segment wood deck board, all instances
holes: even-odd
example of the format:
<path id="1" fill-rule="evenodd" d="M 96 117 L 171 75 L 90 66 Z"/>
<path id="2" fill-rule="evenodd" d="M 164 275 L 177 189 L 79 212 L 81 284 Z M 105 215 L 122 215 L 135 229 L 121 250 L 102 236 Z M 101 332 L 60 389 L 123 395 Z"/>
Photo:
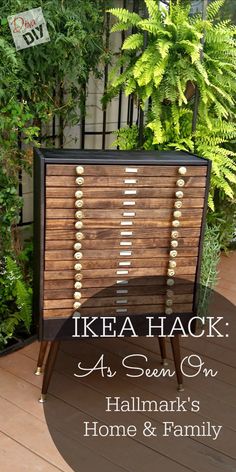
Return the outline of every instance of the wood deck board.
<path id="1" fill-rule="evenodd" d="M 96 471 L 115 472 L 140 472 L 156 470 L 156 465 L 166 472 L 234 472 L 236 468 L 235 444 L 236 440 L 236 409 L 235 405 L 236 389 L 236 370 L 235 357 L 236 347 L 232 336 L 226 343 L 219 339 L 202 338 L 198 340 L 184 339 L 182 343 L 182 354 L 186 355 L 193 351 L 203 355 L 210 367 L 220 369 L 219 377 L 210 381 L 200 378 L 198 382 L 194 379 L 185 379 L 185 391 L 182 398 L 189 396 L 201 400 L 201 409 L 199 413 L 188 412 L 178 418 L 170 413 L 167 420 L 180 423 L 197 424 L 210 419 L 213 424 L 223 424 L 222 438 L 214 442 L 207 438 L 182 438 L 173 442 L 159 436 L 158 441 L 129 438 L 129 450 L 125 453 L 121 442 L 117 441 L 116 451 L 113 447 L 104 450 L 104 441 L 90 442 L 81 440 L 81 445 L 84 451 L 91 446 L 95 446 L 94 453 L 97 463 L 102 464 L 102 468 L 97 467 Z M 72 470 L 61 457 L 53 443 L 46 426 L 42 406 L 37 401 L 40 389 L 41 379 L 33 375 L 38 349 L 38 343 L 34 343 L 19 351 L 0 359 L 0 414 L 1 418 L 0 449 L 0 469 L 9 472 L 13 470 L 20 472 L 36 471 L 45 472 L 68 472 Z M 172 399 L 176 397 L 175 379 L 149 379 L 145 382 L 134 379 L 124 379 L 119 371 L 117 376 L 112 383 L 98 377 L 90 377 L 79 380 L 81 400 L 81 417 L 94 418 L 99 413 L 100 419 L 105 421 L 104 395 L 108 392 L 125 397 L 132 395 L 147 399 Z M 122 339 L 88 340 L 81 342 L 81 358 L 86 360 L 87 350 L 91 359 L 96 359 L 101 347 L 113 365 L 118 367 L 121 357 L 127 353 L 144 353 L 149 357 L 151 366 L 160 361 L 157 339 L 133 338 Z M 236 297 L 234 284 L 236 269 L 236 252 L 227 257 L 223 256 L 220 265 L 220 277 L 217 290 L 235 303 Z M 63 356 L 63 361 L 54 373 L 51 392 L 58 403 L 58 409 L 65 408 L 72 412 L 76 407 L 76 398 L 56 393 L 67 373 L 71 353 Z M 165 413 L 141 412 L 135 416 L 135 424 L 140 424 L 146 419 L 150 419 L 154 425 L 167 418 Z M 132 416 L 111 413 L 110 423 L 132 423 Z M 89 468 L 84 461 L 80 472 L 87 472 Z M 168 344 L 169 365 L 173 366 L 169 343 Z M 236 324 L 236 319 L 231 316 L 232 330 Z M 114 340 L 117 347 L 114 353 Z M 66 406 L 67 399 L 71 402 Z M 71 386 L 75 384 L 72 378 Z M 112 445 L 112 441 L 106 443 Z"/>

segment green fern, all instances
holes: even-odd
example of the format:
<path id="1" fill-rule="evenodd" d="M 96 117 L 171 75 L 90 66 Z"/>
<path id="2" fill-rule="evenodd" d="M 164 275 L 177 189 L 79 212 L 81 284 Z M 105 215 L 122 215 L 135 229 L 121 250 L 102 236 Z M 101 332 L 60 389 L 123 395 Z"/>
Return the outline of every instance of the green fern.
<path id="1" fill-rule="evenodd" d="M 128 97 L 132 93 L 145 111 L 147 100 L 151 99 L 151 104 L 145 116 L 146 124 L 144 148 L 163 150 L 173 149 L 193 152 L 212 161 L 211 193 L 209 199 L 209 206 L 213 211 L 215 194 L 218 190 L 230 199 L 234 198 L 234 187 L 236 171 L 236 155 L 226 147 L 226 143 L 234 142 L 236 137 L 235 112 L 236 82 L 236 28 L 227 21 L 217 21 L 216 17 L 224 2 L 223 0 L 216 0 L 209 5 L 207 11 L 207 19 L 203 20 L 199 15 L 190 16 L 188 7 L 182 2 L 170 3 L 169 11 L 160 7 L 155 0 L 145 0 L 149 18 L 144 18 L 125 9 L 113 9 L 109 11 L 118 18 L 119 28 L 129 32 L 131 25 L 136 31 L 124 41 L 115 70 L 115 76 L 111 75 L 107 98 L 113 97 L 122 89 Z M 196 133 L 192 134 L 193 105 L 196 86 L 201 94 Z M 127 132 L 127 146 L 130 146 L 130 136 L 127 129 L 119 133 L 122 138 L 121 146 L 125 146 L 124 136 Z M 117 77 L 117 64 L 123 66 L 123 73 Z M 143 51 L 143 36 L 145 32 L 147 46 Z M 204 44 L 201 43 L 204 35 Z"/>
<path id="2" fill-rule="evenodd" d="M 16 323 L 22 323 L 26 330 L 30 333 L 30 329 L 32 321 L 32 296 L 31 291 L 24 281 L 20 268 L 16 261 L 9 256 L 6 256 L 6 276 L 12 286 L 12 291 L 15 297 L 16 307 L 18 311 L 14 315 L 15 320 L 16 318 Z"/>
<path id="3" fill-rule="evenodd" d="M 130 36 L 125 39 L 123 44 L 122 47 L 123 50 L 134 50 L 139 48 L 143 46 L 143 36 L 141 33 L 137 33 Z"/>

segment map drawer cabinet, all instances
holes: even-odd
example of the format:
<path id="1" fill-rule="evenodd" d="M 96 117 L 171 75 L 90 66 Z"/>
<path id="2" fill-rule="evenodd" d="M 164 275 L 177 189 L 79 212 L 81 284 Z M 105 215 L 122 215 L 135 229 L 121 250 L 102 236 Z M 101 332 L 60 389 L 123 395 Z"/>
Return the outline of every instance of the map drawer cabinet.
<path id="1" fill-rule="evenodd" d="M 42 343 L 37 372 L 40 373 L 47 341 L 53 341 L 47 363 L 52 366 L 58 344 L 58 334 L 66 320 L 71 319 L 75 312 L 80 316 L 128 316 L 139 317 L 143 314 L 164 314 L 171 319 L 180 312 L 187 321 L 196 311 L 196 287 L 199 280 L 201 252 L 209 183 L 210 167 L 209 161 L 181 152 L 146 152 L 51 150 L 35 150 L 34 174 L 35 232 L 35 260 L 34 311 L 39 321 L 39 332 Z M 160 343 L 162 357 L 166 357 L 163 337 Z M 176 340 L 172 340 L 175 347 L 178 351 Z"/>

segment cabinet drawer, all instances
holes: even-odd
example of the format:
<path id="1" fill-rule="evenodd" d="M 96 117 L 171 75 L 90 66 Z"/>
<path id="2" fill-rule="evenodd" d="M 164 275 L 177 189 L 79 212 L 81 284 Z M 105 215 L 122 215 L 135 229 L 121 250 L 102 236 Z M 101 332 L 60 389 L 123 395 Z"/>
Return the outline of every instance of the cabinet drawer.
<path id="1" fill-rule="evenodd" d="M 139 274 L 137 277 L 132 276 L 132 271 L 128 275 L 118 276 L 112 272 L 110 276 L 106 276 L 102 273 L 100 278 L 96 276 L 96 278 L 86 275 L 83 270 L 82 278 L 83 288 L 89 288 L 106 289 L 107 287 L 128 285 L 131 286 L 143 286 L 155 284 L 159 287 L 161 285 L 166 288 L 166 274 L 164 275 L 152 274 L 148 273 L 149 269 L 147 269 L 145 276 Z M 69 286 L 73 286 L 75 281 L 75 270 L 69 270 L 53 271 L 44 271 L 44 278 L 45 290 L 52 287 L 65 288 Z M 195 272 L 193 269 L 192 274 L 187 274 L 181 275 L 175 279 L 175 288 L 179 285 L 184 285 L 190 282 L 193 288 Z"/>
<path id="2" fill-rule="evenodd" d="M 144 176 L 161 176 L 159 177 L 178 176 L 179 174 L 179 166 L 175 166 L 173 165 L 169 166 L 161 165 L 163 166 L 141 165 L 112 165 L 108 165 L 105 164 L 101 165 L 85 165 L 81 166 L 83 170 L 80 175 L 87 176 L 123 176 L 129 178 L 129 177 Z M 77 176 L 76 171 L 76 165 L 48 165 L 46 171 L 48 176 Z M 201 167 L 186 165 L 187 173 L 186 175 L 191 176 L 206 176 L 207 171 L 206 167 Z"/>
<path id="3" fill-rule="evenodd" d="M 87 176 L 83 177 L 84 183 L 80 186 L 82 190 L 85 187 L 118 187 L 129 188 L 142 187 L 169 188 L 174 189 L 176 186 L 176 182 L 179 176 L 175 176 L 171 177 L 131 177 L 121 177 L 113 176 L 115 177 L 98 176 L 100 177 Z M 74 189 L 78 189 L 78 185 L 77 185 L 75 180 L 76 176 L 46 176 L 46 187 L 70 187 Z M 206 181 L 205 177 L 194 176 L 192 177 L 185 177 L 185 188 L 192 187 L 205 187 Z"/>
<path id="4" fill-rule="evenodd" d="M 149 220 L 165 219 L 169 220 L 171 219 L 175 219 L 173 215 L 173 206 L 168 209 L 161 209 L 163 208 L 149 210 L 143 209 L 124 209 L 120 210 L 114 209 L 105 210 L 99 209 L 83 209 L 78 211 L 81 215 L 81 221 L 88 219 L 93 219 L 95 222 L 100 219 L 104 220 L 115 219 L 129 219 L 134 220 L 138 219 Z M 71 219 L 75 217 L 76 209 L 62 209 L 64 208 L 57 209 L 53 209 L 49 208 L 46 212 L 46 219 L 59 219 L 64 218 Z M 181 220 L 191 218 L 201 219 L 202 213 L 202 209 L 187 209 L 185 208 L 180 210 L 182 215 Z"/>
<path id="5" fill-rule="evenodd" d="M 117 278 L 122 278 L 125 276 L 133 277 L 164 276 L 166 275 L 166 266 L 162 267 L 154 266 L 156 267 L 126 268 L 101 268 L 85 269 L 83 268 L 82 272 L 83 278 L 108 278 L 112 277 L 112 279 Z M 62 279 L 70 277 L 74 280 L 75 273 L 73 269 L 72 270 L 73 265 L 68 261 L 51 261 L 46 264 L 45 270 L 45 280 L 55 279 L 55 272 L 57 272 L 57 277 Z M 192 264 L 194 265 L 178 266 L 175 270 L 176 277 L 188 275 L 194 275 L 196 272 L 196 264 Z"/>
<path id="6" fill-rule="evenodd" d="M 80 311 L 82 316 L 127 316 L 149 314 L 164 314 L 164 305 L 163 304 L 159 305 L 145 305 L 126 308 L 125 307 L 121 308 L 106 307 L 94 308 L 84 308 Z M 54 309 L 44 309 L 44 315 L 45 319 L 54 318 L 68 318 L 72 316 L 73 310 L 69 308 L 56 308 Z M 176 314 L 189 313 L 193 312 L 193 308 L 192 304 L 177 304 L 173 306 L 173 310 Z"/>
<path id="7" fill-rule="evenodd" d="M 83 198 L 94 199 L 107 199 L 107 203 L 109 206 L 109 200 L 112 199 L 128 198 L 143 199 L 148 199 L 169 198 L 173 199 L 174 193 L 174 189 L 170 187 L 171 188 L 162 188 L 161 189 L 155 187 L 151 188 L 146 187 L 142 188 L 127 189 L 123 187 L 122 188 L 106 187 L 99 188 L 83 187 L 82 190 L 83 194 Z M 47 186 L 46 191 L 46 198 L 75 198 L 75 191 L 78 190 L 78 186 L 70 187 L 66 187 L 62 182 L 62 186 Z M 184 187 L 184 194 L 186 198 L 204 198 L 205 192 L 205 187 L 194 188 L 196 187 Z"/>
<path id="8" fill-rule="evenodd" d="M 106 269 L 113 268 L 119 270 L 134 268 L 153 268 L 153 272 L 157 268 L 161 268 L 165 271 L 167 270 L 168 264 L 170 257 L 163 258 L 158 258 L 147 259 L 143 258 L 141 259 L 135 258 L 127 260 L 123 258 L 107 260 L 105 259 L 97 260 L 93 260 L 86 259 L 79 263 L 81 264 L 83 273 L 87 269 L 92 269 L 96 270 L 101 269 Z M 45 270 L 67 270 L 73 269 L 74 265 L 74 260 L 45 260 Z M 188 257 L 184 258 L 179 258 L 177 261 L 177 267 L 179 268 L 196 265 L 197 261 L 196 257 Z"/>
<path id="9" fill-rule="evenodd" d="M 166 248 L 170 251 L 170 238 L 164 238 L 160 239 L 156 238 L 148 239 L 135 239 L 131 236 L 125 237 L 121 237 L 118 239 L 102 239 L 98 241 L 95 239 L 88 240 L 85 238 L 80 241 L 82 250 L 98 250 L 103 249 L 134 250 L 142 248 L 143 249 L 155 249 Z M 51 250 L 61 250 L 59 251 L 74 249 L 75 240 L 74 237 L 74 233 L 71 233 L 71 238 L 67 238 L 50 240 L 46 240 L 45 247 L 46 251 Z M 195 250 L 197 248 L 199 240 L 198 238 L 178 238 L 178 252 L 179 254 L 182 247 L 186 249 L 191 248 Z M 55 238 L 58 236 L 55 234 Z"/>
<path id="10" fill-rule="evenodd" d="M 82 288 L 78 290 L 81 294 L 82 300 L 92 297 L 97 298 L 111 297 L 115 298 L 125 296 L 140 296 L 140 286 L 142 281 L 140 279 L 140 285 L 132 285 L 132 280 L 127 280 L 128 283 L 124 285 L 117 284 L 115 279 L 114 285 L 109 286 L 110 278 L 104 288 L 92 287 L 87 286 L 86 282 L 91 282 L 84 279 L 82 284 Z M 74 294 L 74 280 L 62 281 L 45 281 L 45 299 L 65 299 L 67 298 L 72 299 Z M 164 284 L 164 279 L 162 282 L 155 285 L 146 285 L 142 284 L 142 296 L 153 295 L 166 295 L 166 287 Z M 189 282 L 187 283 L 177 284 L 174 291 L 175 295 L 192 294 L 193 292 L 193 284 Z"/>
<path id="11" fill-rule="evenodd" d="M 151 295 L 147 296 L 144 295 L 140 296 L 109 297 L 83 298 L 80 299 L 81 305 L 80 312 L 85 308 L 114 307 L 118 308 L 123 307 L 133 306 L 132 307 L 143 305 L 164 305 L 166 299 L 165 295 Z M 69 299 L 46 299 L 45 297 L 44 306 L 45 309 L 60 308 L 68 308 L 73 307 L 74 298 Z M 174 296 L 173 304 L 186 303 L 193 303 L 193 294 L 182 294 Z"/>
<path id="12" fill-rule="evenodd" d="M 142 210 L 144 209 L 148 210 L 153 209 L 173 209 L 175 200 L 174 198 L 152 198 L 148 199 L 142 198 L 127 198 L 123 197 L 123 199 L 107 199 L 85 198 L 81 199 L 83 209 L 100 209 L 98 210 L 107 209 L 122 209 L 123 211 L 130 210 L 136 211 L 136 209 Z M 46 209 L 71 209 L 75 210 L 75 197 L 71 198 L 46 198 Z M 204 202 L 204 198 L 184 198 L 183 203 L 183 208 L 187 209 L 198 208 L 203 208 Z"/>
<path id="13" fill-rule="evenodd" d="M 81 263 L 84 264 L 88 260 L 94 260 L 93 265 L 103 260 L 108 263 L 112 260 L 119 260 L 148 259 L 158 258 L 163 259 L 170 259 L 170 249 L 157 247 L 153 249 L 139 249 L 133 250 L 129 249 L 113 250 L 106 250 L 108 249 L 100 250 L 81 249 L 77 252 L 81 255 Z M 45 261 L 56 261 L 60 260 L 67 261 L 76 261 L 74 256 L 76 252 L 75 250 L 51 250 L 45 252 Z M 198 247 L 192 248 L 194 247 L 187 248 L 185 247 L 179 250 L 176 259 L 177 263 L 184 258 L 188 259 L 190 257 L 197 256 L 198 251 Z"/>
<path id="14" fill-rule="evenodd" d="M 87 244 L 93 243 L 94 244 L 99 243 L 103 244 L 103 240 L 111 240 L 119 242 L 128 238 L 135 244 L 136 240 L 151 239 L 155 238 L 158 234 L 159 241 L 166 240 L 170 241 L 170 228 L 159 228 L 157 233 L 151 228 L 133 228 L 125 230 L 126 229 L 88 229 L 84 228 L 81 230 L 77 230 L 82 234 L 83 240 L 82 238 L 83 243 L 87 242 Z M 45 237 L 46 243 L 50 241 L 62 241 L 66 242 L 70 240 L 69 245 L 72 241 L 75 242 L 76 235 L 74 228 L 70 229 L 67 228 L 59 230 L 52 227 L 48 228 L 47 229 Z M 200 232 L 200 228 L 185 228 L 181 227 L 179 242 L 181 243 L 181 238 L 199 238 Z"/>
<path id="15" fill-rule="evenodd" d="M 136 218 L 132 220 L 128 219 L 123 220 L 115 219 L 102 219 L 98 220 L 90 219 L 86 219 L 86 223 L 82 220 L 82 228 L 89 229 L 100 229 L 107 228 L 105 229 L 116 228 L 124 230 L 132 229 L 138 227 L 141 231 L 141 228 L 146 229 L 151 228 L 155 229 L 156 228 L 161 229 L 165 228 L 169 228 L 170 233 L 171 223 L 172 219 L 166 220 L 161 220 L 145 219 L 145 224 L 143 219 Z M 59 219 L 46 219 L 46 230 L 55 229 L 55 230 L 66 229 L 75 230 L 75 224 L 76 220 L 67 218 Z M 180 228 L 201 228 L 201 218 L 196 219 L 190 218 L 185 218 L 181 217 Z"/>

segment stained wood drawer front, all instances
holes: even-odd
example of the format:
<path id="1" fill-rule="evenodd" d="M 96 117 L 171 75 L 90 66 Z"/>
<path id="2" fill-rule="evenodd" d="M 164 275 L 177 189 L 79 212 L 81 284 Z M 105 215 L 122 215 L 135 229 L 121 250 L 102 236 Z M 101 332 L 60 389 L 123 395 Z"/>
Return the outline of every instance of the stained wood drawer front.
<path id="1" fill-rule="evenodd" d="M 121 277 L 114 276 L 108 277 L 103 276 L 99 278 L 90 277 L 85 277 L 83 274 L 81 279 L 83 288 L 92 288 L 98 290 L 104 289 L 108 290 L 109 287 L 122 287 L 128 285 L 128 287 L 143 287 L 155 285 L 160 291 L 160 286 L 163 286 L 163 289 L 166 290 L 166 276 L 158 276 L 154 275 L 143 277 L 132 277 L 128 275 L 124 275 Z M 65 270 L 63 271 L 47 271 L 44 275 L 44 284 L 45 290 L 50 290 L 74 287 L 75 279 L 74 281 L 75 270 Z M 189 283 L 193 289 L 195 277 L 195 271 L 192 275 L 188 274 L 175 279 L 175 289 L 178 290 L 178 286 L 184 286 Z"/>
<path id="2" fill-rule="evenodd" d="M 98 244 L 104 240 L 110 240 L 115 243 L 119 242 L 123 239 L 127 239 L 128 236 L 135 245 L 136 240 L 152 239 L 158 237 L 159 241 L 164 239 L 170 241 L 170 228 L 159 228 L 158 233 L 151 228 L 148 229 L 144 228 L 139 229 L 135 228 L 126 230 L 121 228 L 117 229 L 91 229 L 87 230 L 85 227 L 79 231 L 82 235 L 83 244 L 93 242 Z M 76 235 L 74 226 L 71 230 L 67 228 L 60 230 L 53 228 L 47 228 L 45 236 L 45 241 L 65 241 L 69 243 L 68 241 L 75 241 Z M 195 238 L 199 239 L 200 233 L 200 228 L 184 228 L 182 227 L 180 232 L 179 244 L 183 238 Z"/>
<path id="3" fill-rule="evenodd" d="M 108 306 L 129 305 L 133 306 L 137 305 L 146 304 L 144 305 L 164 304 L 165 298 L 165 294 L 143 295 L 145 294 L 139 295 L 122 294 L 117 297 L 117 295 L 107 297 L 102 295 L 92 298 L 88 296 L 83 297 L 79 300 L 86 305 L 84 307 Z M 63 308 L 69 301 L 73 303 L 73 294 L 72 292 L 64 290 L 55 301 L 55 296 L 58 294 L 54 292 L 54 297 L 51 297 L 51 294 L 45 294 L 45 307 L 50 308 L 55 308 L 55 304 L 59 308 Z M 175 294 L 173 298 L 173 303 L 191 303 L 193 300 L 193 294 L 191 293 L 188 294 L 182 293 L 180 294 Z M 64 293 L 64 299 L 62 294 Z"/>
<path id="4" fill-rule="evenodd" d="M 70 164 L 50 163 L 46 164 L 45 187 L 45 221 L 43 275 L 44 283 L 43 306 L 43 315 L 45 319 L 70 317 L 76 309 L 83 316 L 129 316 L 146 313 L 162 313 L 168 312 L 185 313 L 192 312 L 199 253 L 199 245 L 205 201 L 207 165 L 188 165 L 186 160 L 186 169 L 181 165 L 123 165 L 101 163 L 97 164 Z M 167 279 L 173 280 L 172 296 L 167 296 L 168 287 Z"/>
<path id="5" fill-rule="evenodd" d="M 146 187 L 139 188 L 134 185 L 131 189 L 125 186 L 117 188 L 115 187 L 89 187 L 83 186 L 82 189 L 84 199 L 107 199 L 107 205 L 109 206 L 110 199 L 127 199 L 134 198 L 142 204 L 142 199 L 158 199 L 162 198 L 173 199 L 174 197 L 173 187 L 168 187 L 156 188 L 155 186 L 150 188 Z M 78 188 L 77 186 L 71 187 L 67 187 L 62 181 L 60 185 L 47 185 L 46 191 L 47 199 L 51 199 L 66 198 L 73 199 L 75 192 Z M 184 192 L 186 198 L 204 198 L 205 192 L 205 187 L 185 187 Z"/>
<path id="6" fill-rule="evenodd" d="M 121 220 L 117 219 L 99 219 L 101 220 L 87 219 L 86 222 L 86 226 L 83 220 L 82 223 L 82 228 L 89 229 L 101 229 L 105 228 L 107 229 L 112 228 L 123 229 L 137 228 L 141 231 L 144 226 L 145 229 L 166 228 L 170 229 L 171 225 L 171 219 L 165 220 L 158 219 L 160 220 L 145 219 L 145 226 L 143 219 L 137 219 L 133 220 L 126 218 L 121 225 Z M 69 229 L 75 231 L 75 219 L 57 219 L 46 219 L 46 230 L 55 229 L 53 230 Z M 180 223 L 181 227 L 186 228 L 196 228 L 200 229 L 201 225 L 201 218 L 196 219 L 188 217 L 189 218 L 182 218 Z"/>
<path id="7" fill-rule="evenodd" d="M 86 271 L 84 270 L 111 269 L 115 269 L 120 270 L 134 268 L 153 268 L 153 270 L 157 268 L 163 269 L 163 273 L 167 271 L 168 263 L 170 258 L 154 258 L 152 259 L 136 259 L 125 261 L 124 259 L 98 260 L 83 260 L 83 263 L 81 263 L 81 270 Z M 71 260 L 65 261 L 58 260 L 54 261 L 45 261 L 45 270 L 56 270 L 71 269 L 74 265 L 74 260 L 72 266 Z M 181 258 L 176 262 L 179 268 L 184 268 L 189 266 L 194 267 L 197 263 L 197 258 L 190 257 L 188 258 Z"/>
<path id="8" fill-rule="evenodd" d="M 117 298 L 117 294 L 121 297 L 134 296 L 140 296 L 140 285 L 132 285 L 132 281 L 127 279 L 128 284 L 117 284 L 115 280 L 113 285 L 109 287 L 110 279 L 107 286 L 99 288 L 86 286 L 86 279 L 84 279 L 81 290 L 81 300 L 88 299 L 91 297 L 98 298 L 104 298 L 113 297 Z M 45 300 L 55 299 L 72 299 L 74 294 L 74 281 L 70 280 L 64 281 L 45 281 Z M 142 285 L 142 296 L 147 296 L 166 295 L 166 288 L 164 285 L 165 280 L 161 280 L 163 282 L 155 285 Z M 193 283 L 189 282 L 187 283 L 178 283 L 175 287 L 175 301 L 177 295 L 190 294 L 192 295 L 193 291 Z"/>
<path id="9" fill-rule="evenodd" d="M 149 210 L 143 209 L 124 209 L 120 210 L 112 209 L 105 210 L 97 209 L 87 209 L 79 210 L 81 215 L 79 219 L 84 220 L 89 219 L 93 219 L 95 222 L 100 219 L 104 220 L 115 219 L 123 220 L 128 219 L 134 220 L 138 219 L 155 221 L 157 219 L 161 220 L 165 219 L 171 222 L 173 218 L 173 207 L 168 209 L 153 209 Z M 65 209 L 61 208 L 59 209 L 47 209 L 46 214 L 46 218 L 49 219 L 53 218 L 57 219 L 64 218 L 70 219 L 74 218 L 75 213 L 75 209 Z M 201 220 L 202 213 L 202 209 L 187 209 L 185 208 L 181 210 L 183 220 L 189 220 L 195 218 Z"/>
<path id="10" fill-rule="evenodd" d="M 85 196 L 82 201 L 83 205 L 82 204 L 83 209 L 94 209 L 99 210 L 106 209 L 121 209 L 124 211 L 133 211 L 146 209 L 146 211 L 152 209 L 154 210 L 159 209 L 173 209 L 175 200 L 174 198 L 169 198 L 165 197 L 161 198 L 137 198 L 131 195 L 131 197 L 113 199 L 103 198 L 88 198 Z M 75 197 L 71 198 L 55 198 L 48 197 L 46 201 L 46 208 L 51 210 L 54 209 L 70 209 L 75 210 Z M 197 198 L 185 198 L 183 202 L 183 209 L 193 209 L 198 208 L 202 209 L 204 205 L 204 199 L 196 197 Z"/>
<path id="11" fill-rule="evenodd" d="M 83 187 L 101 187 L 121 187 L 126 188 L 139 187 L 143 187 L 170 188 L 174 189 L 176 182 L 176 177 L 178 177 L 178 174 L 174 174 L 173 177 L 151 177 L 141 176 L 137 178 L 109 177 L 104 176 L 100 177 L 87 176 L 83 177 L 84 180 Z M 74 190 L 78 188 L 76 184 L 75 177 L 69 176 L 47 176 L 46 181 L 46 187 L 70 187 Z M 193 176 L 191 177 L 185 177 L 185 187 L 199 187 L 197 188 L 205 187 L 205 177 Z"/>
<path id="12" fill-rule="evenodd" d="M 104 245 L 104 250 L 83 250 L 83 248 L 78 251 L 79 256 L 83 263 L 92 259 L 94 261 L 90 261 L 95 265 L 99 260 L 101 263 L 108 262 L 111 260 L 117 261 L 122 260 L 133 260 L 135 259 L 140 260 L 144 259 L 145 261 L 150 258 L 154 258 L 163 260 L 170 257 L 170 252 L 169 248 L 164 248 L 144 249 L 146 248 L 133 250 L 128 249 L 114 250 L 107 250 Z M 45 252 L 45 261 L 56 261 L 60 260 L 67 261 L 65 260 L 74 261 L 76 250 L 50 250 Z M 197 247 L 192 247 L 188 248 L 184 248 L 178 250 L 178 255 L 176 259 L 182 258 L 183 260 L 187 260 L 188 263 L 189 257 L 197 256 L 198 251 Z"/>
<path id="13" fill-rule="evenodd" d="M 161 238 L 163 239 L 154 238 L 134 239 L 129 236 L 117 239 L 101 239 L 99 242 L 95 239 L 87 240 L 84 236 L 84 231 L 82 234 L 83 239 L 79 241 L 84 254 L 86 250 L 106 250 L 111 249 L 126 250 L 147 249 L 155 249 L 157 255 L 161 248 L 169 249 L 170 238 Z M 46 240 L 45 245 L 46 253 L 50 250 L 60 250 L 61 252 L 64 250 L 74 249 L 75 240 L 73 232 L 67 234 L 68 237 L 60 239 L 50 239 Z M 198 238 L 178 238 L 178 254 L 181 254 L 181 248 L 183 248 L 196 251 L 197 256 L 197 252 Z M 56 231 L 54 237 L 58 237 Z"/>
<path id="14" fill-rule="evenodd" d="M 170 252 L 169 245 L 165 244 L 166 247 L 159 247 L 156 242 L 154 246 L 150 248 L 146 248 L 146 245 L 149 240 L 147 239 L 142 240 L 136 240 L 144 244 L 140 244 L 140 248 L 124 247 L 119 247 L 113 250 L 107 248 L 106 244 L 103 241 L 103 249 L 85 249 L 84 244 L 78 243 L 81 244 L 82 248 L 78 250 L 81 259 L 85 260 L 90 259 L 100 260 L 103 259 L 124 259 L 128 257 L 130 259 L 142 259 L 152 257 L 160 257 L 162 258 L 169 257 Z M 74 260 L 76 251 L 71 244 L 71 250 L 63 249 L 56 249 L 46 250 L 45 255 L 45 260 L 57 261 L 58 259 L 65 260 Z M 198 251 L 197 247 L 192 247 L 183 246 L 178 248 L 177 254 L 173 257 L 197 256 Z M 97 246 L 94 243 L 94 248 Z"/>
<path id="15" fill-rule="evenodd" d="M 135 165 L 111 165 L 102 164 L 100 165 L 83 165 L 83 176 L 96 176 L 94 177 L 107 176 L 117 177 L 121 176 L 127 178 L 135 178 L 141 176 L 154 176 L 167 177 L 171 175 L 174 176 L 178 176 L 178 172 L 179 166 L 175 166 L 173 165 L 169 166 Z M 74 178 L 75 174 L 75 165 L 49 165 L 47 171 L 47 176 L 63 176 L 63 178 L 69 176 Z M 188 176 L 206 176 L 207 172 L 207 168 L 204 166 L 193 166 L 187 165 L 188 173 L 187 171 Z"/>
<path id="16" fill-rule="evenodd" d="M 159 276 L 164 276 L 166 273 L 166 266 L 162 267 L 125 268 L 115 268 L 83 269 L 81 272 L 84 278 L 112 278 L 112 280 L 126 276 L 132 277 Z M 75 272 L 72 268 L 71 262 L 63 261 L 53 261 L 52 265 L 50 265 L 50 270 L 46 270 L 44 276 L 46 280 L 66 279 L 70 276 L 74 281 Z M 182 277 L 185 279 L 187 275 L 195 275 L 196 271 L 196 264 L 192 265 L 188 265 L 183 267 L 176 267 L 175 272 L 176 277 Z"/>
<path id="17" fill-rule="evenodd" d="M 81 316 L 127 316 L 157 313 L 163 313 L 163 304 L 159 305 L 146 305 L 130 307 L 123 307 L 118 309 L 113 307 L 87 308 L 81 307 Z M 44 315 L 45 319 L 62 318 L 67 318 L 71 317 L 71 308 L 57 308 L 53 309 L 44 309 Z M 192 312 L 192 303 L 188 304 L 175 304 L 173 307 L 173 311 L 178 314 L 187 313 Z"/>

